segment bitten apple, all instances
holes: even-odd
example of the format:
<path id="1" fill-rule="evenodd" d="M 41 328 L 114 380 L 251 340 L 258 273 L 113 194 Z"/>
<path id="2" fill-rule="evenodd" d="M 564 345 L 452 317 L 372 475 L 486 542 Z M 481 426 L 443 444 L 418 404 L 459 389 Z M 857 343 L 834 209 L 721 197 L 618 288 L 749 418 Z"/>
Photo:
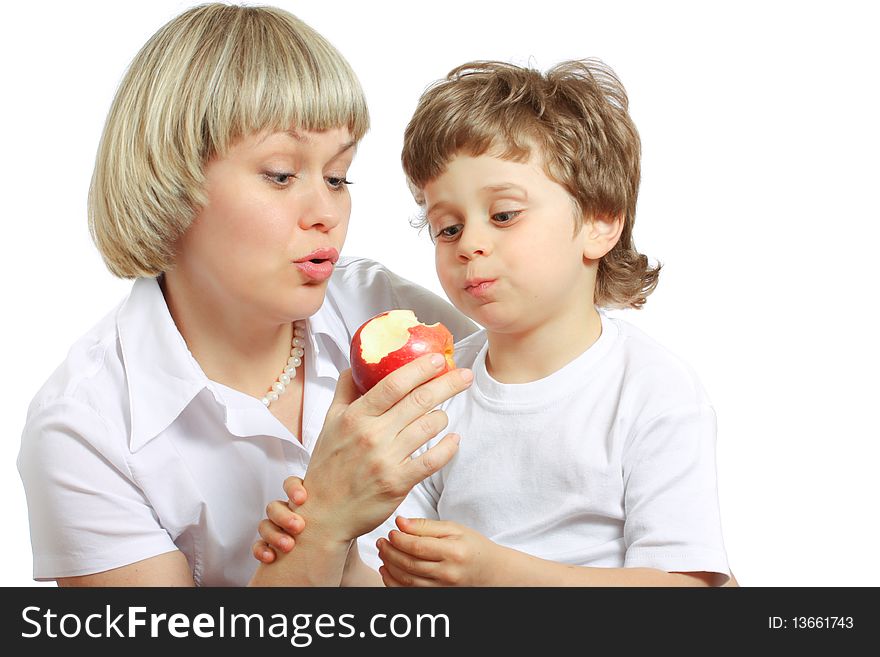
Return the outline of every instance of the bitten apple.
<path id="1" fill-rule="evenodd" d="M 358 328 L 352 340 L 350 356 L 353 381 L 362 395 L 391 372 L 422 355 L 436 352 L 446 358 L 446 367 L 437 376 L 456 367 L 453 357 L 453 336 L 442 323 L 427 325 L 419 322 L 412 310 L 392 310 L 380 314 L 370 319 Z"/>

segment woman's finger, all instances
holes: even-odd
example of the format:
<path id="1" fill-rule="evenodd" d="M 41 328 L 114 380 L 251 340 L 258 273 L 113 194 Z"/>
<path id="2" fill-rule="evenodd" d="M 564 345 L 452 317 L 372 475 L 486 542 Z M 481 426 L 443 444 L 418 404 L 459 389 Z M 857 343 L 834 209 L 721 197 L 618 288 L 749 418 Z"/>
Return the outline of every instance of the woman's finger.
<path id="1" fill-rule="evenodd" d="M 458 368 L 435 378 L 415 388 L 404 397 L 388 412 L 387 416 L 392 426 L 404 427 L 436 408 L 441 404 L 471 386 L 473 375 L 470 369 Z"/>
<path id="2" fill-rule="evenodd" d="M 440 354 L 430 354 L 422 356 L 390 373 L 362 396 L 357 404 L 361 411 L 368 416 L 378 417 L 383 415 L 426 383 L 439 375 L 447 365 L 445 360 Z M 424 410 L 416 416 L 427 413 L 448 397 L 434 399 L 431 395 L 420 393 L 417 397 L 423 404 Z M 403 426 L 415 418 L 410 418 Z"/>
<path id="3" fill-rule="evenodd" d="M 437 472 L 451 460 L 459 449 L 460 436 L 456 434 L 448 434 L 438 443 L 425 452 L 414 458 L 409 459 L 409 463 L 404 463 L 401 475 L 403 484 L 409 490 L 421 481 Z"/>
<path id="4" fill-rule="evenodd" d="M 448 415 L 442 410 L 436 409 L 418 418 L 405 427 L 396 437 L 394 445 L 399 454 L 400 460 L 408 459 L 424 445 L 427 441 L 441 433 L 448 426 Z"/>

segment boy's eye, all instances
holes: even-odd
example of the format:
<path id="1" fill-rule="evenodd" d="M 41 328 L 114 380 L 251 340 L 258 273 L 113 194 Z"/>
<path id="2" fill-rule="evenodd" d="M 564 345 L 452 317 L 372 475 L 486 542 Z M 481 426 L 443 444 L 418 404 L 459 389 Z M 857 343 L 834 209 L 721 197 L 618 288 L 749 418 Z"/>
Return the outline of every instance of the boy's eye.
<path id="1" fill-rule="evenodd" d="M 516 218 L 522 211 L 507 211 L 493 214 L 492 217 L 493 220 L 499 223 L 505 223 L 510 221 Z"/>
<path id="2" fill-rule="evenodd" d="M 434 239 L 450 239 L 454 237 L 460 232 L 461 228 L 461 224 L 456 224 L 441 229 L 434 235 Z"/>

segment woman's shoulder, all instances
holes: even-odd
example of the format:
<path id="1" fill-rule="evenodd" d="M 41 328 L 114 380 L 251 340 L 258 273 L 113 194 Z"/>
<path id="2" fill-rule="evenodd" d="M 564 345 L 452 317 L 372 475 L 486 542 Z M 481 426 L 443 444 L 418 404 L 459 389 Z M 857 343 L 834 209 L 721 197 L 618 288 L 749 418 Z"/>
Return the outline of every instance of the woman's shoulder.
<path id="1" fill-rule="evenodd" d="M 27 416 L 28 425 L 39 416 L 51 418 L 56 415 L 70 418 L 72 409 L 77 409 L 83 414 L 93 413 L 106 421 L 122 421 L 124 416 L 125 384 L 124 368 L 118 339 L 117 318 L 122 302 L 73 343 L 63 361 L 58 365 L 35 395 L 30 403 Z"/>

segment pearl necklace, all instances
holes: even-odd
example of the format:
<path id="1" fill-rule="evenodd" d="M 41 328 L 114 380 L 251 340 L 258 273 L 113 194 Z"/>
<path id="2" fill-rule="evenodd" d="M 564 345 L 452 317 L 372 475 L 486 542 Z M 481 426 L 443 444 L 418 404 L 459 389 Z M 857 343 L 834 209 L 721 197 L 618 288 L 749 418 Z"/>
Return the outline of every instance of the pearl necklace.
<path id="1" fill-rule="evenodd" d="M 304 320 L 298 320 L 293 323 L 294 331 L 294 336 L 291 343 L 291 350 L 287 365 L 267 393 L 260 401 L 268 408 L 272 402 L 277 400 L 296 375 L 296 369 L 302 364 L 304 355 L 305 336 L 306 334 Z"/>

